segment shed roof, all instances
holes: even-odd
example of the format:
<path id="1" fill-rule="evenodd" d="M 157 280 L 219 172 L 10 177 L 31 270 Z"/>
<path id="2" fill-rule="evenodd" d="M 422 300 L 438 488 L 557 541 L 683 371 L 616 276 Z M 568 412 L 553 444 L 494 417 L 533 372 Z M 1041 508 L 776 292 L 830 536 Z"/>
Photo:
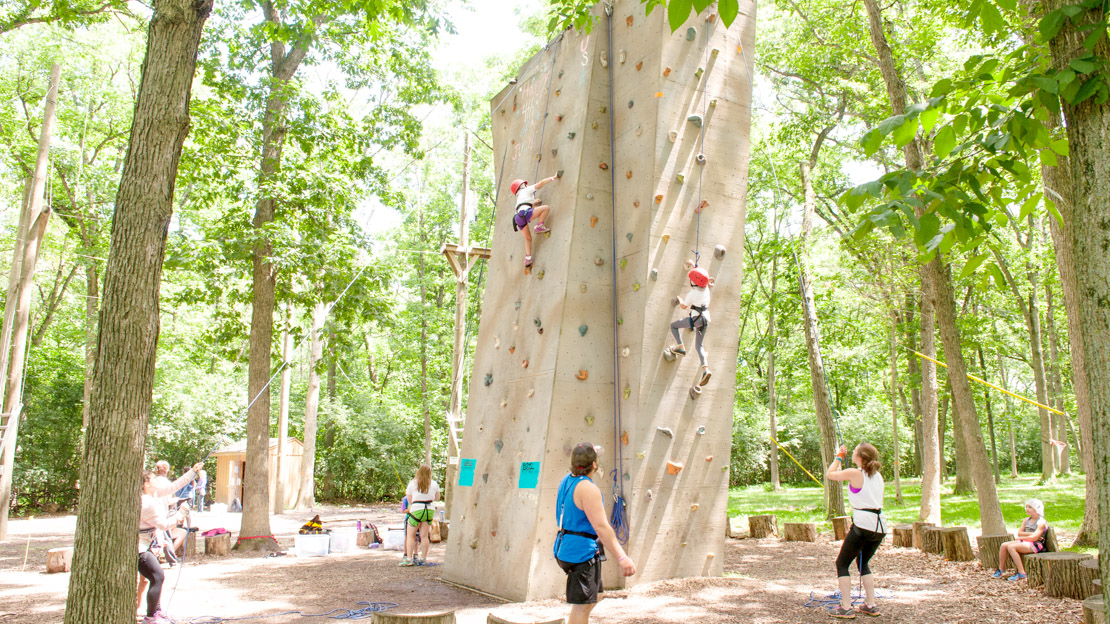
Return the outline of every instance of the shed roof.
<path id="1" fill-rule="evenodd" d="M 246 453 L 247 440 L 243 439 L 212 452 L 212 456 L 231 455 L 240 455 Z M 287 437 L 287 454 L 291 454 L 298 455 L 303 454 L 303 445 L 297 438 L 291 437 Z M 269 442 L 269 448 L 271 453 L 275 453 L 279 440 L 276 438 L 271 438 Z"/>

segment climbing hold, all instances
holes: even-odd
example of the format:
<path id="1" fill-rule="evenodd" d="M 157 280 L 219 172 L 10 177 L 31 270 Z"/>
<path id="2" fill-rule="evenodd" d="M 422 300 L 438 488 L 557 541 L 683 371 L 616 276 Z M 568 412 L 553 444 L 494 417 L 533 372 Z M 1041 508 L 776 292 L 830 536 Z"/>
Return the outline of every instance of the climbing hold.
<path id="1" fill-rule="evenodd" d="M 628 108 L 632 108 L 634 106 L 634 102 L 633 100 L 629 100 L 628 104 Z"/>
<path id="2" fill-rule="evenodd" d="M 700 79 L 704 73 L 704 69 L 699 67 L 695 72 L 695 74 L 696 78 Z"/>
<path id="3" fill-rule="evenodd" d="M 699 504 L 697 503 L 693 503 L 695 504 L 691 504 L 691 511 L 695 511 L 699 508 Z"/>
<path id="4" fill-rule="evenodd" d="M 696 155 L 695 159 L 696 163 L 700 165 L 704 165 L 706 161 L 706 156 L 702 153 L 700 153 Z"/>
<path id="5" fill-rule="evenodd" d="M 562 70 L 561 69 L 558 73 L 558 78 L 562 78 L 564 74 L 564 71 Z"/>
<path id="6" fill-rule="evenodd" d="M 630 243 L 633 239 L 633 234 L 630 232 L 626 234 L 627 241 L 628 240 Z"/>
<path id="7" fill-rule="evenodd" d="M 640 125 L 638 125 L 635 131 L 636 136 L 641 136 L 643 131 L 643 127 L 641 123 Z"/>
<path id="8" fill-rule="evenodd" d="M 495 336 L 494 339 L 494 341 L 495 349 L 499 349 L 500 345 L 500 340 L 499 338 Z"/>
<path id="9" fill-rule="evenodd" d="M 657 98 L 662 98 L 663 96 L 663 92 L 661 91 L 657 91 L 654 96 Z"/>
<path id="10" fill-rule="evenodd" d="M 609 165 L 607 163 L 603 162 L 599 164 L 599 168 L 604 171 L 609 169 Z"/>
<path id="11" fill-rule="evenodd" d="M 618 325 L 623 325 L 623 319 L 622 317 L 618 317 L 617 322 Z"/>
<path id="12" fill-rule="evenodd" d="M 704 426 L 700 426 L 695 432 L 699 435 L 703 435 L 706 433 L 706 429 Z"/>
<path id="13" fill-rule="evenodd" d="M 677 141 L 678 133 L 675 131 L 671 131 L 668 135 L 669 140 L 673 143 Z"/>
<path id="14" fill-rule="evenodd" d="M 629 386 L 625 386 L 624 390 L 623 391 L 623 396 L 626 400 L 630 398 L 631 394 L 631 390 Z"/>
<path id="15" fill-rule="evenodd" d="M 500 439 L 496 439 L 498 440 L 495 440 L 494 445 L 499 454 L 502 450 L 504 442 Z"/>
<path id="16" fill-rule="evenodd" d="M 687 121 L 695 125 L 696 127 L 701 128 L 703 124 L 703 118 L 699 115 L 695 114 L 688 117 Z"/>
<path id="17" fill-rule="evenodd" d="M 669 240 L 670 236 L 669 234 L 665 234 L 661 237 L 664 244 L 666 244 Z"/>
<path id="18" fill-rule="evenodd" d="M 491 530 L 491 535 L 492 537 L 496 537 L 497 533 L 497 531 L 495 530 Z M 483 475 L 484 477 L 487 475 Z"/>
<path id="19" fill-rule="evenodd" d="M 620 439 L 621 439 L 622 444 L 627 445 L 629 444 L 629 435 L 627 431 L 623 431 Z"/>
<path id="20" fill-rule="evenodd" d="M 697 32 L 695 28 L 691 27 L 687 29 L 686 36 L 686 41 L 692 41 L 695 39 Z"/>
<path id="21" fill-rule="evenodd" d="M 608 54 L 606 51 L 602 51 L 599 57 L 600 63 L 603 68 L 608 68 Z"/>
<path id="22" fill-rule="evenodd" d="M 534 396 L 535 392 L 534 387 L 533 389 L 529 389 L 527 396 L 530 398 L 531 398 Z"/>
<path id="23" fill-rule="evenodd" d="M 583 324 L 578 328 L 580 335 L 584 337 L 587 334 L 588 330 L 588 326 L 585 324 Z"/>
<path id="24" fill-rule="evenodd" d="M 484 385 L 488 387 L 492 384 L 493 378 L 492 373 L 487 373 L 484 380 Z"/>
<path id="25" fill-rule="evenodd" d="M 683 184 L 685 179 L 684 174 L 680 174 L 682 173 L 676 175 L 676 180 L 679 184 Z"/>
<path id="26" fill-rule="evenodd" d="M 536 160 L 538 161 L 542 160 L 542 155 L 541 153 L 537 153 L 536 156 Z"/>
<path id="27" fill-rule="evenodd" d="M 630 347 L 626 346 L 622 348 L 621 352 L 621 356 L 624 357 L 629 357 L 630 353 Z"/>
<path id="28" fill-rule="evenodd" d="M 592 129 L 597 130 L 599 127 L 599 125 L 597 121 L 594 121 L 592 124 Z"/>
<path id="29" fill-rule="evenodd" d="M 664 195 L 660 194 L 655 196 L 655 203 L 659 204 L 663 201 L 663 196 Z"/>
<path id="30" fill-rule="evenodd" d="M 699 213 L 703 210 L 709 206 L 709 202 L 707 200 L 703 200 L 695 210 L 695 213 Z"/>
<path id="31" fill-rule="evenodd" d="M 640 71 L 642 68 L 643 62 L 641 61 L 637 63 L 635 67 L 636 67 L 637 71 Z"/>
<path id="32" fill-rule="evenodd" d="M 586 415 L 584 419 L 588 427 L 593 425 L 595 420 L 594 416 L 590 415 Z"/>
<path id="33" fill-rule="evenodd" d="M 557 97 L 561 95 L 561 89 L 557 89 L 555 92 L 555 94 Z"/>
<path id="34" fill-rule="evenodd" d="M 563 120 L 564 116 L 563 114 L 557 114 L 556 117 L 556 121 L 560 122 Z"/>
<path id="35" fill-rule="evenodd" d="M 714 98 L 710 100 L 709 105 L 714 108 L 717 106 L 718 100 Z"/>
<path id="36" fill-rule="evenodd" d="M 536 276 L 538 280 L 543 280 L 546 271 L 542 270 L 538 272 Z"/>
<path id="37" fill-rule="evenodd" d="M 665 68 L 663 72 L 663 76 L 665 77 L 669 76 L 672 71 L 672 68 L 668 66 L 668 67 Z"/>
<path id="38" fill-rule="evenodd" d="M 586 195 L 586 199 L 589 200 L 590 200 L 594 199 L 594 195 L 591 193 L 587 193 Z"/>
<path id="39" fill-rule="evenodd" d="M 558 148 L 552 148 L 551 153 L 552 151 L 552 156 L 557 156 L 558 152 Z M 562 176 L 558 176 L 556 177 L 560 177 Z"/>
<path id="40" fill-rule="evenodd" d="M 637 282 L 633 284 L 633 291 L 637 293 L 640 288 L 640 286 L 641 286 L 639 282 Z"/>
<path id="41" fill-rule="evenodd" d="M 540 335 L 541 335 L 544 333 L 544 329 L 541 327 L 537 330 Z"/>
<path id="42" fill-rule="evenodd" d="M 667 473 L 672 475 L 676 475 L 680 473 L 684 466 L 682 463 L 670 461 L 667 461 L 666 465 L 667 467 Z"/>
<path id="43" fill-rule="evenodd" d="M 724 257 L 726 252 L 726 248 L 722 245 L 718 245 L 715 247 L 714 254 L 715 258 L 720 259 Z"/>
<path id="44" fill-rule="evenodd" d="M 653 281 L 658 279 L 658 269 L 656 268 L 652 268 L 650 274 L 650 276 Z"/>
<path id="45" fill-rule="evenodd" d="M 715 21 L 717 16 L 716 14 L 712 13 L 708 15 L 707 20 L 707 21 L 711 23 Z"/>
<path id="46" fill-rule="evenodd" d="M 585 282 L 581 283 L 579 288 L 581 293 L 586 293 L 587 291 L 587 286 Z"/>
<path id="47" fill-rule="evenodd" d="M 557 171 L 556 177 L 558 178 L 562 178 L 564 174 L 565 170 L 561 169 Z"/>
<path id="48" fill-rule="evenodd" d="M 689 392 L 691 399 L 696 400 L 700 396 L 701 392 L 701 386 L 692 386 Z"/>
<path id="49" fill-rule="evenodd" d="M 623 50 L 622 50 L 620 51 L 619 52 L 619 62 L 623 65 L 626 61 L 627 53 Z"/>
<path id="50" fill-rule="evenodd" d="M 510 346 L 509 349 L 510 354 L 514 353 L 515 351 L 515 346 Z M 516 328 L 515 323 L 514 325 L 514 331 Z"/>
<path id="51" fill-rule="evenodd" d="M 503 408 L 507 407 L 508 401 L 507 403 L 507 399 L 503 398 L 502 399 L 500 403 L 500 407 Z"/>
<path id="52" fill-rule="evenodd" d="M 711 51 L 711 56 L 714 57 L 718 56 L 720 51 L 716 48 L 713 48 Z"/>
<path id="53" fill-rule="evenodd" d="M 540 318 L 536 317 L 534 320 L 534 324 L 537 328 L 542 326 L 542 322 Z"/>
<path id="54" fill-rule="evenodd" d="M 630 170 L 628 171 L 626 171 L 626 179 L 630 179 L 632 176 L 632 171 Z"/>
<path id="55" fill-rule="evenodd" d="M 619 262 L 620 266 L 622 270 L 626 268 L 627 264 L 627 258 L 621 258 Z"/>
<path id="56" fill-rule="evenodd" d="M 529 360 L 524 360 L 522 364 L 522 368 L 527 369 L 529 366 Z"/>
<path id="57" fill-rule="evenodd" d="M 607 106 L 601 106 L 600 109 L 600 113 L 605 114 L 609 111 L 608 110 Z"/>
<path id="58" fill-rule="evenodd" d="M 708 462 L 710 462 L 713 460 L 713 456 L 711 455 L 707 456 L 706 456 L 705 460 Z"/>
<path id="59" fill-rule="evenodd" d="M 580 369 L 575 376 L 579 381 L 585 381 L 588 377 L 588 371 L 584 369 Z"/>
<path id="60" fill-rule="evenodd" d="M 573 140 L 575 138 L 576 134 L 575 132 L 569 132 L 567 136 L 569 140 Z"/>
<path id="61" fill-rule="evenodd" d="M 631 15 L 626 18 L 626 22 L 627 26 L 632 26 L 633 24 L 633 15 L 632 17 Z"/>
<path id="62" fill-rule="evenodd" d="M 633 203 L 634 208 L 638 208 L 640 206 L 640 202 L 638 200 L 634 200 Z"/>
<path id="63" fill-rule="evenodd" d="M 470 544 L 470 548 L 473 550 L 477 549 L 478 545 L 478 539 L 474 539 Z"/>
<path id="64" fill-rule="evenodd" d="M 590 219 L 590 224 L 591 228 L 595 227 L 597 222 L 598 222 L 598 217 L 593 215 Z"/>
<path id="65" fill-rule="evenodd" d="M 636 457 L 641 460 L 645 458 L 646 453 L 642 451 L 636 453 Z"/>
<path id="66" fill-rule="evenodd" d="M 673 431 L 668 427 L 657 427 L 657 432 L 662 434 L 668 437 L 673 437 Z"/>
<path id="67" fill-rule="evenodd" d="M 652 490 L 648 489 L 645 496 L 647 500 L 651 500 L 653 497 Z M 642 454 L 643 453 L 639 454 L 642 455 Z M 476 543 L 475 546 L 476 548 Z"/>
<path id="68" fill-rule="evenodd" d="M 604 264 L 604 260 L 599 256 L 595 258 L 594 262 L 596 266 L 601 266 Z"/>

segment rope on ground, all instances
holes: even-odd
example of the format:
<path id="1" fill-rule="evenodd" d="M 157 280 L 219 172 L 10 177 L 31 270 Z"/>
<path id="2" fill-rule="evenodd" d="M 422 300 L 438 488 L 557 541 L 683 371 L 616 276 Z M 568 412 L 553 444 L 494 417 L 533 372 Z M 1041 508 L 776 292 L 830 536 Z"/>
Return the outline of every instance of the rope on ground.
<path id="1" fill-rule="evenodd" d="M 823 607 L 829 610 L 834 609 L 840 605 L 841 593 L 838 591 L 820 597 L 811 592 L 804 605 L 806 607 Z M 861 586 L 860 588 L 852 591 L 851 598 L 851 602 L 852 606 L 865 604 L 865 593 Z M 880 592 L 876 591 L 876 599 L 889 599 L 894 597 L 893 593 L 889 592 Z"/>
<path id="2" fill-rule="evenodd" d="M 356 605 L 363 605 L 356 609 L 336 608 L 324 613 L 305 613 L 299 610 L 292 610 L 258 615 L 235 617 L 212 616 L 208 615 L 182 620 L 187 624 L 220 624 L 228 622 L 269 619 L 285 616 L 298 616 L 306 618 L 325 618 L 337 620 L 355 620 L 370 619 L 374 613 L 381 612 L 397 607 L 398 603 L 385 602 L 357 601 Z"/>

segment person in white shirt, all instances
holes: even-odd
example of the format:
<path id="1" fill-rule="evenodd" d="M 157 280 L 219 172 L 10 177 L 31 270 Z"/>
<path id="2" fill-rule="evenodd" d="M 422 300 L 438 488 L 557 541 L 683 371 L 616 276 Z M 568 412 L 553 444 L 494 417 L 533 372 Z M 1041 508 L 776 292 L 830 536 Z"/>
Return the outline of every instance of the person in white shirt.
<path id="1" fill-rule="evenodd" d="M 664 354 L 670 360 L 675 355 L 685 355 L 686 353 L 680 330 L 684 328 L 695 332 L 695 347 L 700 359 L 702 370 L 699 386 L 706 386 L 711 376 L 707 361 L 707 355 L 704 345 L 704 337 L 710 323 L 710 317 L 708 309 L 710 302 L 710 290 L 714 285 L 714 281 L 705 269 L 693 266 L 693 262 L 688 260 L 686 266 L 691 268 L 688 273 L 691 289 L 685 298 L 677 297 L 678 306 L 683 310 L 689 310 L 688 316 L 671 323 L 670 328 L 676 344 L 665 349 Z"/>
<path id="2" fill-rule="evenodd" d="M 881 466 L 877 449 L 871 444 L 864 442 L 855 447 L 850 460 L 855 464 L 855 468 L 845 468 L 847 452 L 846 446 L 842 445 L 825 473 L 826 478 L 832 481 L 847 481 L 849 485 L 849 502 L 852 508 L 852 527 L 842 544 L 836 563 L 840 596 L 840 607 L 828 610 L 831 616 L 841 618 L 855 618 L 855 611 L 852 606 L 850 567 L 853 562 L 857 563 L 866 595 L 865 602 L 859 609 L 861 613 L 871 616 L 880 615 L 875 595 L 875 581 L 868 564 L 885 537 L 887 530 L 882 513 L 884 494 L 884 480 L 879 470 Z"/>
<path id="3" fill-rule="evenodd" d="M 538 204 L 535 193 L 545 185 L 558 180 L 557 176 L 551 176 L 531 185 L 526 180 L 518 179 L 513 181 L 510 188 L 511 192 L 515 197 L 515 211 L 513 219 L 514 231 L 521 231 L 525 239 L 525 266 L 530 267 L 532 263 L 532 233 L 527 226 L 533 220 L 537 220 L 533 230 L 538 234 L 550 231 L 546 226 L 544 222 L 550 211 L 549 205 Z"/>
<path id="4" fill-rule="evenodd" d="M 406 488 L 406 494 L 409 504 L 406 520 L 406 536 L 404 556 L 399 566 L 423 565 L 427 560 L 427 556 L 430 545 L 430 523 L 434 516 L 434 502 L 439 500 L 440 488 L 432 478 L 431 468 L 427 465 L 422 465 Z M 416 557 L 416 531 L 420 532 L 422 553 L 420 557 Z"/>

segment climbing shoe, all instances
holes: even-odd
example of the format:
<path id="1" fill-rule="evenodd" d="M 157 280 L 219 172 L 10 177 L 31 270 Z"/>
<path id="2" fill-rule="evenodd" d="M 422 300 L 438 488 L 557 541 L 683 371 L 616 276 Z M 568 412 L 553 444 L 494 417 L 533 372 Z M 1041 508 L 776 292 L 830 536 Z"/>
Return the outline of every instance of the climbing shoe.
<path id="1" fill-rule="evenodd" d="M 711 377 L 711 372 L 707 369 L 702 371 L 702 376 L 699 382 L 698 386 L 705 386 L 709 381 Z"/>
<path id="2" fill-rule="evenodd" d="M 1017 581 L 1021 580 L 1026 579 L 1026 574 L 1020 573 L 1015 573 L 1015 574 L 1007 578 L 1008 581 Z"/>
<path id="3" fill-rule="evenodd" d="M 683 347 L 679 346 L 671 347 L 671 351 L 673 354 L 682 356 L 686 355 L 686 351 Z"/>
<path id="4" fill-rule="evenodd" d="M 413 560 L 408 558 L 409 557 L 404 557 L 398 564 L 399 567 L 410 567 L 416 565 Z"/>
<path id="5" fill-rule="evenodd" d="M 996 569 L 994 573 L 992 574 L 992 578 L 1001 578 L 1004 572 L 1000 569 Z"/>
<path id="6" fill-rule="evenodd" d="M 424 565 L 425 561 L 425 560 L 418 557 L 414 556 L 412 560 L 414 566 L 420 566 Z"/>
<path id="7" fill-rule="evenodd" d="M 551 231 L 545 224 L 541 222 L 536 225 L 533 230 L 535 234 L 540 234 Z"/>
<path id="8" fill-rule="evenodd" d="M 865 604 L 858 608 L 859 612 L 865 615 L 872 616 L 880 616 L 881 614 L 878 605 L 870 606 Z"/>
<path id="9" fill-rule="evenodd" d="M 524 266 L 527 267 L 531 267 L 533 262 L 533 256 L 529 255 L 526 255 L 524 259 Z"/>
<path id="10" fill-rule="evenodd" d="M 830 616 L 843 619 L 852 619 L 856 618 L 854 609 L 845 609 L 839 606 L 828 611 Z"/>

